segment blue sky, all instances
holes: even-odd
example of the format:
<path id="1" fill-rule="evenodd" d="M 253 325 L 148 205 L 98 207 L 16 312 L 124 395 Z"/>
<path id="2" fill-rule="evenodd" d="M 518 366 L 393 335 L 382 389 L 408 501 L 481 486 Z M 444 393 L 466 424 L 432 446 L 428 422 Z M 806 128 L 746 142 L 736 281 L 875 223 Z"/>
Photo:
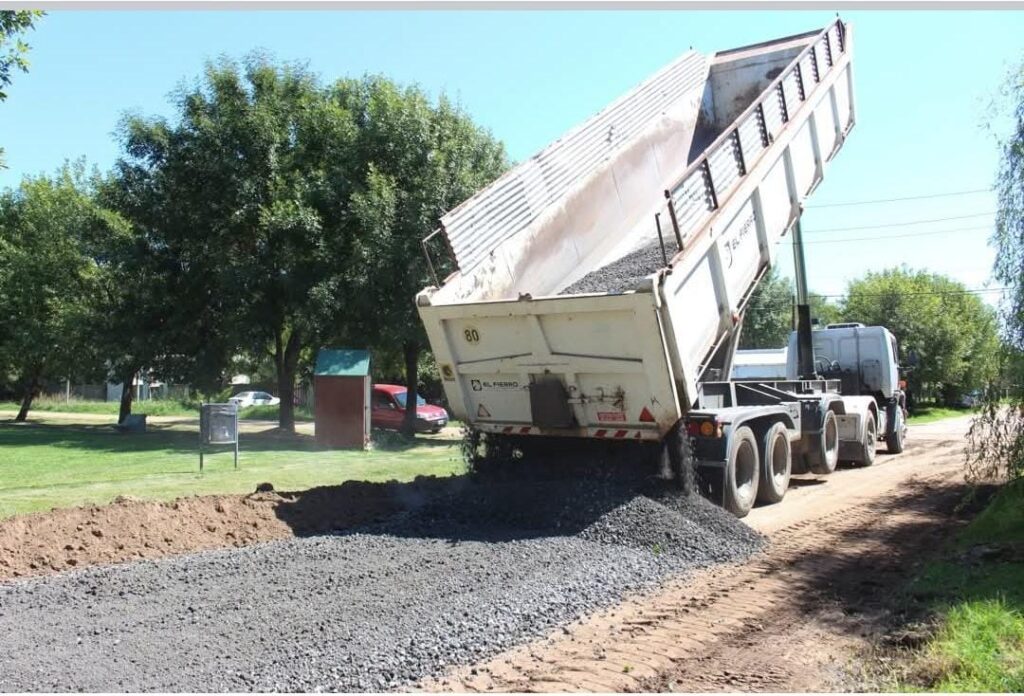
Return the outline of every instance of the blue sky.
<path id="1" fill-rule="evenodd" d="M 124 111 L 171 115 L 168 95 L 181 80 L 196 78 L 207 59 L 265 48 L 281 59 L 305 61 L 325 79 L 381 72 L 403 82 L 417 82 L 434 94 L 444 91 L 498 137 L 517 161 L 530 155 L 691 46 L 708 53 L 817 28 L 834 19 L 834 12 L 592 11 L 362 12 L 52 11 L 30 36 L 32 72 L 17 76 L 0 108 L 0 136 L 9 169 L 0 172 L 0 186 L 15 186 L 23 175 L 54 170 L 64 159 L 85 156 L 89 163 L 108 168 L 119 154 L 113 130 Z M 854 26 L 854 62 L 858 123 L 809 206 L 990 188 L 999 159 L 993 132 L 985 129 L 990 105 L 1008 69 L 1024 60 L 1024 12 L 867 11 L 843 14 Z M 988 192 L 893 203 L 809 208 L 804 216 L 810 289 L 832 295 L 842 294 L 849 279 L 900 263 L 948 274 L 977 289 L 986 283 L 994 254 L 987 244 L 996 199 Z M 883 224 L 965 216 L 970 218 L 896 227 L 877 227 Z M 784 253 L 783 273 L 793 266 Z"/>

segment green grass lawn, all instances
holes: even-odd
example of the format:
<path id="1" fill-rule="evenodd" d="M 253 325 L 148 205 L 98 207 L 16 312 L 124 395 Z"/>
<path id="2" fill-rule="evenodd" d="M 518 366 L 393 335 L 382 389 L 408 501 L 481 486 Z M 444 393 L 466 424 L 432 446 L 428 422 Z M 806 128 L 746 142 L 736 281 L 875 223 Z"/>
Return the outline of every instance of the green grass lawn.
<path id="1" fill-rule="evenodd" d="M 109 401 L 51 398 L 36 398 L 31 405 L 30 412 L 41 412 L 48 413 L 55 412 L 111 415 L 116 416 L 119 412 L 120 404 L 116 401 Z M 149 400 L 133 402 L 133 413 L 161 416 L 198 416 L 198 408 L 187 405 L 175 400 Z M 19 402 L 0 402 L 0 410 L 17 412 L 21 406 Z"/>
<path id="2" fill-rule="evenodd" d="M 205 473 L 198 473 L 198 435 L 194 424 L 154 425 L 145 434 L 120 434 L 110 425 L 38 416 L 26 424 L 0 423 L 0 517 L 67 506 L 105 503 L 120 495 L 163 500 L 194 494 L 251 493 L 259 482 L 271 482 L 277 490 L 297 490 L 355 479 L 372 481 L 409 480 L 418 475 L 447 475 L 464 470 L 457 440 L 421 436 L 410 442 L 388 436 L 387 442 L 370 451 L 325 450 L 318 447 L 309 435 L 282 436 L 270 429 L 257 433 L 241 433 L 238 471 L 233 468 L 232 454 L 226 450 L 207 455 Z"/>
<path id="3" fill-rule="evenodd" d="M 951 408 L 939 406 L 922 406 L 911 413 L 908 419 L 908 425 L 919 425 L 949 418 L 970 415 L 974 413 L 971 409 Z"/>
<path id="4" fill-rule="evenodd" d="M 30 412 L 91 414 L 116 416 L 119 412 L 120 404 L 116 402 L 92 400 L 42 398 L 34 400 Z M 132 413 L 153 416 L 167 416 L 198 417 L 198 406 L 188 404 L 175 400 L 148 400 L 133 402 Z M 278 420 L 279 406 L 251 406 L 240 411 L 240 418 L 248 420 Z M 313 421 L 313 416 L 308 408 L 301 406 L 295 409 L 296 420 L 300 422 Z M 14 402 L 0 402 L 0 411 L 17 412 L 21 404 Z"/>
<path id="5" fill-rule="evenodd" d="M 1001 490 L 978 517 L 958 537 L 957 542 L 942 560 L 929 564 L 911 586 L 911 593 L 939 614 L 939 629 L 917 657 L 918 673 L 927 673 L 927 689 L 935 691 L 1024 692 L 1024 479 Z M 915 688 L 921 685 L 912 683 L 904 686 Z M 971 553 L 980 549 L 984 554 Z"/>

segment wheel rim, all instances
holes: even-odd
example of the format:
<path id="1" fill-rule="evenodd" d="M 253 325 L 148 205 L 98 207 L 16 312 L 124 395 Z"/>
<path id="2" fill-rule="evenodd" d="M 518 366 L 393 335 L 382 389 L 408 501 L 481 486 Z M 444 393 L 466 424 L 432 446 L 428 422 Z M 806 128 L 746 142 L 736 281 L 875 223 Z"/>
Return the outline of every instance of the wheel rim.
<path id="1" fill-rule="evenodd" d="M 866 425 L 866 435 L 865 439 L 866 455 L 867 461 L 872 461 L 874 458 L 876 448 L 877 436 L 877 426 L 873 418 L 869 413 L 869 419 Z"/>
<path id="2" fill-rule="evenodd" d="M 828 423 L 824 433 L 825 445 L 825 453 L 826 461 L 832 461 L 838 454 L 838 429 L 837 422 L 834 416 L 828 419 Z"/>
<path id="3" fill-rule="evenodd" d="M 752 496 L 754 483 L 757 473 L 756 448 L 749 442 L 745 440 L 739 443 L 736 455 L 734 471 L 735 487 L 738 497 L 743 500 L 747 500 Z"/>
<path id="4" fill-rule="evenodd" d="M 771 458 L 772 479 L 776 490 L 780 490 L 784 487 L 788 468 L 788 450 L 786 436 L 781 433 L 774 438 L 771 451 Z"/>

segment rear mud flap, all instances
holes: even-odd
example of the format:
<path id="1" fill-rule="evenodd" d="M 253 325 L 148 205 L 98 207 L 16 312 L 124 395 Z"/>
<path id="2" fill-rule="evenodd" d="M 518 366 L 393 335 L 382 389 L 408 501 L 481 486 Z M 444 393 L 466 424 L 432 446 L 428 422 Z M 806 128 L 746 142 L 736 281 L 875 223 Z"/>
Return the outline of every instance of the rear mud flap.
<path id="1" fill-rule="evenodd" d="M 695 481 L 696 491 L 701 495 L 717 505 L 724 507 L 725 501 L 725 480 L 726 470 L 724 464 L 716 463 L 698 462 L 695 468 Z"/>

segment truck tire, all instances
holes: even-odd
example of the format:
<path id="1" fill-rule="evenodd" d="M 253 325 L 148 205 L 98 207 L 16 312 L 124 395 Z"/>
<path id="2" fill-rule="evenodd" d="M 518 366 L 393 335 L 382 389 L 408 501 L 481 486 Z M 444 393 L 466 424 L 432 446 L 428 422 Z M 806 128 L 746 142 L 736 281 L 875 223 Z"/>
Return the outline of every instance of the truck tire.
<path id="1" fill-rule="evenodd" d="M 766 503 L 777 503 L 782 500 L 788 488 L 792 469 L 791 445 L 787 428 L 784 423 L 775 423 L 766 433 L 763 440 L 763 453 L 760 470 L 760 480 L 758 485 L 757 500 Z"/>
<path id="2" fill-rule="evenodd" d="M 870 410 L 867 415 L 867 419 L 865 423 L 865 432 L 863 442 L 863 451 L 861 459 L 859 463 L 865 467 L 873 465 L 876 456 L 877 442 L 877 419 Z"/>
<path id="3" fill-rule="evenodd" d="M 806 453 L 806 458 L 809 470 L 813 473 L 821 475 L 831 474 L 837 466 L 839 453 L 838 444 L 838 422 L 834 411 L 828 410 L 824 414 L 821 432 L 812 438 L 809 449 Z"/>
<path id="4" fill-rule="evenodd" d="M 889 432 L 886 436 L 886 441 L 887 449 L 890 454 L 898 454 L 902 452 L 904 448 L 904 438 L 905 422 L 902 407 L 898 404 L 887 408 L 888 422 L 893 424 Z"/>
<path id="5" fill-rule="evenodd" d="M 757 441 L 751 429 L 746 426 L 741 426 L 732 434 L 725 472 L 723 504 L 726 510 L 741 518 L 748 514 L 757 497 L 760 471 Z"/>

